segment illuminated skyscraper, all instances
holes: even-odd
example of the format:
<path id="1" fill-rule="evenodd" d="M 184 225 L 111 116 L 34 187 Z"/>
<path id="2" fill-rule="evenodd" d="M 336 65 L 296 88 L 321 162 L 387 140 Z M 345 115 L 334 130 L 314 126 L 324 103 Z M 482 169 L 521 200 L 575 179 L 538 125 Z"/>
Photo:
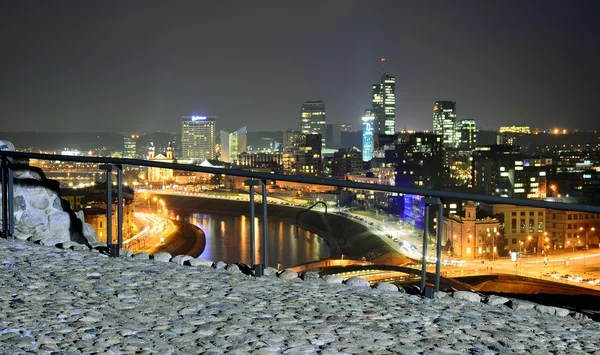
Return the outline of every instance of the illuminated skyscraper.
<path id="1" fill-rule="evenodd" d="M 444 148 L 455 148 L 458 146 L 456 130 L 456 103 L 451 101 L 436 101 L 433 110 L 433 133 L 442 136 L 443 144 Z"/>
<path id="2" fill-rule="evenodd" d="M 396 80 L 394 76 L 386 75 L 384 69 L 385 58 L 382 58 L 382 73 L 380 83 L 372 85 L 372 104 L 373 112 L 375 116 L 376 134 L 394 135 L 395 131 L 396 118 L 395 113 L 396 104 L 395 95 L 395 82 Z"/>
<path id="3" fill-rule="evenodd" d="M 131 135 L 125 135 L 124 138 L 124 144 L 123 157 L 126 158 L 137 158 L 137 140 L 139 136 L 135 134 Z"/>
<path id="4" fill-rule="evenodd" d="M 475 149 L 476 143 L 477 131 L 476 124 L 475 120 L 471 119 L 464 119 L 456 122 L 456 140 L 457 148 L 464 150 L 471 150 Z"/>
<path id="5" fill-rule="evenodd" d="M 216 159 L 215 142 L 215 126 L 216 116 L 182 116 L 182 155 L 184 160 L 191 160 L 197 163 L 200 163 L 207 159 Z"/>
<path id="6" fill-rule="evenodd" d="M 373 153 L 374 147 L 374 126 L 375 116 L 371 110 L 365 110 L 365 113 L 361 120 L 363 128 L 362 133 L 362 157 L 363 161 L 371 161 Z"/>
<path id="7" fill-rule="evenodd" d="M 233 132 L 227 134 L 227 152 L 228 160 L 222 159 L 226 161 L 233 163 L 238 163 L 238 155 L 241 153 L 246 152 L 247 148 L 247 133 L 246 126 L 245 126 Z M 224 152 L 223 148 L 225 145 L 223 141 L 223 134 L 221 140 L 222 152 Z"/>
<path id="8" fill-rule="evenodd" d="M 317 101 L 307 101 L 303 103 L 301 113 L 301 120 L 300 125 L 302 134 L 321 134 L 322 140 L 322 147 L 325 147 L 326 130 L 327 126 L 326 121 L 326 112 L 323 100 Z"/>

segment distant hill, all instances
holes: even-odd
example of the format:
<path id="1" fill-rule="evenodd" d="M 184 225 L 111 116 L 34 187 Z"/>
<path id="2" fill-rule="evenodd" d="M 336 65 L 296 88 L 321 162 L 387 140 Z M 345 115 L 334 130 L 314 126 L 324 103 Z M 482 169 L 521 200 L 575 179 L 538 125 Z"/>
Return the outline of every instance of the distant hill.
<path id="1" fill-rule="evenodd" d="M 0 139 L 4 139 L 12 142 L 18 150 L 34 149 L 54 151 L 58 151 L 67 149 L 72 150 L 88 151 L 94 149 L 99 149 L 103 147 L 111 151 L 123 149 L 123 135 L 116 133 L 101 132 L 97 133 L 91 133 L 87 132 L 83 133 L 41 132 L 36 132 L 31 131 L 27 132 L 0 132 Z"/>

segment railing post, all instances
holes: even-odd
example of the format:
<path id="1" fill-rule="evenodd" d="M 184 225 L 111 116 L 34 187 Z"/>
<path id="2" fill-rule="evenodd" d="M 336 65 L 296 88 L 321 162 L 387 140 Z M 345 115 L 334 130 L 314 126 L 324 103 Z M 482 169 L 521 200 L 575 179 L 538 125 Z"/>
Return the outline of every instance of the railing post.
<path id="1" fill-rule="evenodd" d="M 421 279 L 420 290 L 422 295 L 425 295 L 426 283 L 426 278 L 427 256 L 428 237 L 429 219 L 429 211 L 430 205 L 426 203 L 425 207 L 424 216 L 424 230 L 423 235 L 422 258 L 422 264 Z"/>
<path id="2" fill-rule="evenodd" d="M 245 181 L 244 185 L 249 187 L 250 201 L 250 219 L 251 253 L 251 259 L 250 257 L 251 267 L 255 273 L 255 277 L 261 277 L 265 268 L 268 267 L 268 228 L 267 205 L 267 180 L 257 180 L 251 179 Z M 254 186 L 260 185 L 263 187 L 261 191 L 262 199 L 263 216 L 262 227 L 262 264 L 255 264 L 255 233 L 254 222 L 255 214 L 254 191 Z"/>
<path id="3" fill-rule="evenodd" d="M 107 230 L 106 236 L 107 240 L 107 246 L 110 257 L 119 257 L 119 245 L 113 244 L 112 235 L 112 178 L 113 164 L 106 164 L 104 165 L 100 165 L 99 169 L 105 170 L 106 174 L 106 212 L 107 220 L 106 224 Z"/>
<path id="4" fill-rule="evenodd" d="M 122 249 L 123 241 L 123 192 L 122 185 L 123 187 L 122 174 L 122 165 L 119 164 L 115 166 L 117 173 L 117 202 L 118 200 L 117 207 L 117 233 L 118 237 L 117 242 L 117 253 Z"/>
<path id="5" fill-rule="evenodd" d="M 442 235 L 443 229 L 442 231 L 443 223 L 443 205 L 438 198 L 438 203 L 437 230 L 436 228 L 437 233 L 436 256 L 436 264 L 435 287 L 435 291 L 439 293 L 440 287 L 441 265 L 441 253 Z"/>
<path id="6" fill-rule="evenodd" d="M 440 286 L 441 262 L 441 253 L 442 233 L 443 211 L 443 206 L 441 200 L 438 198 L 434 198 L 428 197 L 424 199 L 425 206 L 425 217 L 424 244 L 423 248 L 424 254 L 424 260 L 426 257 L 427 247 L 426 243 L 428 234 L 429 224 L 430 214 L 429 216 L 430 207 L 433 205 L 438 205 L 437 221 L 436 232 L 437 236 L 436 245 L 436 260 L 435 283 L 435 292 L 439 292 Z M 424 282 L 423 279 L 421 283 L 422 287 L 422 292 L 425 292 L 424 288 Z M 426 264 L 424 261 L 423 266 L 423 270 L 425 269 Z M 425 270 L 421 275 L 426 275 Z"/>
<path id="7" fill-rule="evenodd" d="M 2 218 L 3 226 L 2 231 L 5 239 L 14 235 L 14 223 L 13 186 L 14 181 L 12 166 L 13 158 L 4 156 L 2 158 L 2 170 L 1 174 L 2 180 Z"/>
<path id="8" fill-rule="evenodd" d="M 265 180 L 262 180 L 262 196 L 263 218 L 262 238 L 263 254 L 263 267 L 266 268 L 268 267 L 268 230 L 267 207 L 267 185 Z"/>

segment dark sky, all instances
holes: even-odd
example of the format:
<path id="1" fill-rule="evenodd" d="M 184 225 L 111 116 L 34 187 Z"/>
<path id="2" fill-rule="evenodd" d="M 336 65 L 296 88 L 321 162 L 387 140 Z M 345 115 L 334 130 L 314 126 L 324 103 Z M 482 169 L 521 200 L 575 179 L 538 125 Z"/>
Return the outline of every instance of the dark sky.
<path id="1" fill-rule="evenodd" d="M 4 0 L 0 2 L 0 131 L 36 130 L 49 131 L 178 131 L 181 115 L 202 114 L 218 116 L 218 129 L 232 130 L 246 124 L 249 131 L 299 128 L 299 111 L 303 101 L 324 99 L 329 123 L 351 122 L 358 128 L 362 111 L 370 106 L 370 86 L 380 78 L 380 57 L 387 57 L 387 71 L 397 77 L 397 129 L 431 130 L 434 100 L 456 100 L 458 118 L 475 118 L 480 128 L 495 128 L 504 124 L 525 124 L 537 127 L 599 128 L 598 109 L 600 94 L 600 0 L 546 0 L 402 1 L 398 0 L 276 1 L 182 1 L 121 1 Z"/>

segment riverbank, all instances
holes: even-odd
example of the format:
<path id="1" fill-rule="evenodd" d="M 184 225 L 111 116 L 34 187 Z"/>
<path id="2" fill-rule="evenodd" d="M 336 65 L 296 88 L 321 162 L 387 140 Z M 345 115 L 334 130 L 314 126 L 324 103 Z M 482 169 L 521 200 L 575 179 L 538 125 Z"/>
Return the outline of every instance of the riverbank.
<path id="1" fill-rule="evenodd" d="M 360 223 L 336 214 L 311 211 L 299 213 L 304 209 L 282 205 L 268 205 L 267 216 L 308 230 L 319 235 L 328 244 L 332 258 L 339 258 L 343 255 L 348 258 L 374 260 L 384 258 L 395 264 L 405 263 L 406 259 L 394 250 L 366 227 Z M 249 202 L 223 199 L 215 199 L 200 197 L 164 194 L 160 196 L 166 201 L 169 208 L 175 211 L 182 210 L 196 211 L 206 213 L 242 215 L 249 215 Z M 256 216 L 262 218 L 262 209 L 260 204 L 256 204 Z"/>
<path id="2" fill-rule="evenodd" d="M 173 255 L 189 255 L 195 258 L 201 255 L 206 245 L 205 234 L 200 228 L 184 221 L 171 220 L 177 228 L 173 234 L 165 238 L 163 243 L 159 242 L 143 250 L 152 255 L 161 252 L 167 252 Z"/>
<path id="3" fill-rule="evenodd" d="M 563 354 L 596 353 L 600 350 L 597 339 L 600 332 L 600 323 L 527 303 L 498 304 L 469 301 L 460 294 L 431 300 L 404 293 L 342 284 L 329 284 L 322 279 L 286 280 L 270 277 L 254 278 L 238 273 L 204 267 L 193 267 L 138 258 L 110 258 L 94 253 L 38 246 L 29 243 L 0 239 L 0 278 L 4 281 L 0 293 L 0 353 L 151 354 L 367 354 L 493 354 L 500 353 Z"/>

